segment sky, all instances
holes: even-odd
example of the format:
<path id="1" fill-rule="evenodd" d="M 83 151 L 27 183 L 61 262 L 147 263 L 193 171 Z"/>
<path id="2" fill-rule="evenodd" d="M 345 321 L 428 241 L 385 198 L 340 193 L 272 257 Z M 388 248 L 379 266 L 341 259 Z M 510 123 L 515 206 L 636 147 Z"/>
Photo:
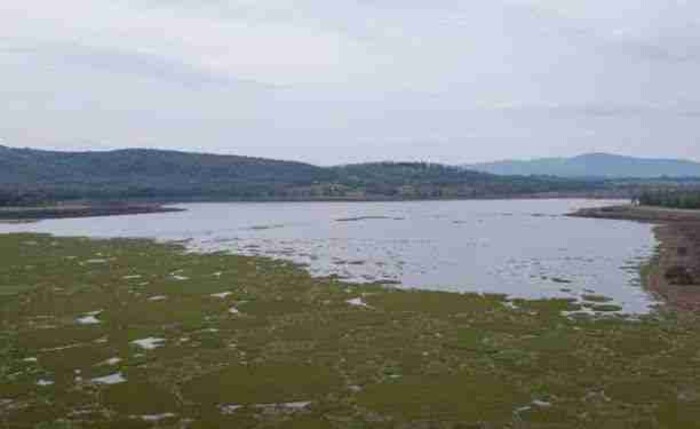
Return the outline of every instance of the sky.
<path id="1" fill-rule="evenodd" d="M 512 158 L 568 156 L 586 152 L 610 152 L 647 157 L 700 158 L 700 2 L 690 0 L 240 0 L 4 0 L 0 2 L 0 145 L 66 150 L 100 150 L 141 147 L 234 154 L 303 161 L 323 165 L 382 160 L 415 160 L 456 164 Z"/>

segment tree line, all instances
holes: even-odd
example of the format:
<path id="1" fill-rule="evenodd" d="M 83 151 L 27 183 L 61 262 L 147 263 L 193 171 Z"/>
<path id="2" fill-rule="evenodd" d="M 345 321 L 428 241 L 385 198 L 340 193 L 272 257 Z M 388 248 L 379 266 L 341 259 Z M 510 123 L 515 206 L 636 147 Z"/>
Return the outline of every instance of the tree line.
<path id="1" fill-rule="evenodd" d="M 642 205 L 666 207 L 672 208 L 693 209 L 700 209 L 700 190 L 696 189 L 689 190 L 669 189 L 658 189 L 642 192 L 636 199 L 637 202 Z"/>

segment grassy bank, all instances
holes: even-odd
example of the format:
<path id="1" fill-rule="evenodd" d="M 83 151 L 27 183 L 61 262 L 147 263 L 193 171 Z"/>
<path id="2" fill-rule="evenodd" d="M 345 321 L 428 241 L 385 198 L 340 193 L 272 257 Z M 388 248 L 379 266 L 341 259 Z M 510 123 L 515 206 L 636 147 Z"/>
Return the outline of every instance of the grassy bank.
<path id="1" fill-rule="evenodd" d="M 584 208 L 570 214 L 570 216 L 591 218 L 625 220 L 654 223 L 700 222 L 700 210 L 692 209 L 685 209 L 625 204 L 625 205 L 608 206 L 588 208 Z"/>
<path id="2" fill-rule="evenodd" d="M 390 290 L 372 286 L 353 286 L 331 279 L 315 279 L 291 264 L 268 259 L 216 254 L 186 254 L 181 247 L 144 241 L 63 239 L 42 235 L 0 235 L 0 323 L 0 420 L 5 427 L 359 427 L 564 427 L 700 427 L 700 331 L 695 314 L 652 315 L 633 320 L 620 317 L 567 317 L 566 312 L 579 309 L 567 301 L 508 301 L 504 297 Z"/>

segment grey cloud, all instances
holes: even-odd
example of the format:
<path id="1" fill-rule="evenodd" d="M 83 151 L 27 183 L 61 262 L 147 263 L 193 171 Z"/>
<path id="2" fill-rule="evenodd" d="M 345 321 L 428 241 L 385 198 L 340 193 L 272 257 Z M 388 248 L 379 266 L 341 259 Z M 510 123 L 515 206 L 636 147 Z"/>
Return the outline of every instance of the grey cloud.
<path id="1" fill-rule="evenodd" d="M 700 63 L 700 43 L 698 38 L 684 39 L 674 39 L 662 40 L 655 42 L 646 42 L 628 41 L 623 44 L 623 48 L 627 50 L 632 55 L 652 61 L 656 61 L 680 63 Z"/>
<path id="2" fill-rule="evenodd" d="M 611 1 L 501 0 L 482 2 L 405 0 L 334 2 L 316 0 L 244 1 L 145 0 L 129 1 L 66 0 L 59 5 L 38 0 L 7 0 L 0 9 L 0 67 L 0 137 L 10 144 L 63 148 L 142 146 L 204 150 L 303 160 L 325 164 L 393 158 L 461 162 L 546 155 L 569 155 L 585 151 L 615 151 L 649 156 L 700 157 L 699 133 L 700 99 L 695 83 L 700 70 L 700 32 L 691 20 L 700 15 L 700 4 L 690 2 L 622 0 Z"/>
<path id="3" fill-rule="evenodd" d="M 254 87 L 258 89 L 272 89 L 281 87 L 273 85 L 213 72 L 178 61 L 146 53 L 94 47 L 87 45 L 71 43 L 52 43 L 32 41 L 20 41 L 9 39 L 5 39 L 0 42 L 0 52 L 12 54 L 30 56 L 33 60 L 59 67 L 63 65 L 73 67 L 79 66 L 105 70 L 111 73 L 124 74 L 155 80 L 171 82 L 192 88 L 203 89 L 208 86 L 214 89 L 240 89 L 246 87 Z"/>

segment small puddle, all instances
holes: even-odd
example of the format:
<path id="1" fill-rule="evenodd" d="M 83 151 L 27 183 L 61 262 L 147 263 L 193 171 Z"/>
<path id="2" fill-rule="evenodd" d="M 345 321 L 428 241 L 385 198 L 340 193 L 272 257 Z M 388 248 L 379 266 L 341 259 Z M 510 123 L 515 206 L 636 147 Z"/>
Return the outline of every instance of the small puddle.
<path id="1" fill-rule="evenodd" d="M 231 293 L 233 292 L 227 291 L 226 292 L 216 293 L 211 294 L 210 296 L 212 297 L 219 298 L 223 299 L 233 294 Z"/>
<path id="2" fill-rule="evenodd" d="M 95 325 L 100 323 L 99 319 L 98 319 L 93 315 L 88 315 L 76 319 L 76 323 L 82 325 Z"/>
<path id="3" fill-rule="evenodd" d="M 151 337 L 141 339 L 132 341 L 132 343 L 146 350 L 151 350 L 155 349 L 164 345 L 165 339 L 161 338 Z"/>
<path id="4" fill-rule="evenodd" d="M 358 297 L 346 301 L 346 303 L 352 306 L 367 308 L 371 308 L 370 306 L 363 301 L 362 297 Z"/>
<path id="5" fill-rule="evenodd" d="M 176 414 L 172 413 L 161 413 L 163 414 L 142 415 L 141 414 L 140 419 L 148 422 L 159 422 L 159 421 L 167 419 L 176 417 Z"/>
<path id="6" fill-rule="evenodd" d="M 120 373 L 115 373 L 103 377 L 93 378 L 91 381 L 94 383 L 99 384 L 110 385 L 122 383 L 127 381 L 125 377 Z"/>
<path id="7" fill-rule="evenodd" d="M 114 358 L 110 358 L 100 363 L 99 365 L 106 365 L 113 366 L 119 364 L 121 361 L 121 359 L 117 357 L 112 357 Z"/>

